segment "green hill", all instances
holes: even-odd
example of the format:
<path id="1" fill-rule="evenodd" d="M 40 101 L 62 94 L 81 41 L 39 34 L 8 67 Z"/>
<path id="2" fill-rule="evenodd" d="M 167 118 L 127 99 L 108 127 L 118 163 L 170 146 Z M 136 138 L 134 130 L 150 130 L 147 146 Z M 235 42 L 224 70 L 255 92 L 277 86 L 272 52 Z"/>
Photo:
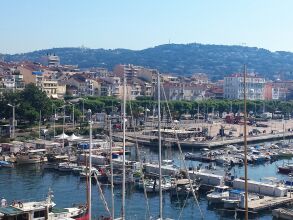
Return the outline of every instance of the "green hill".
<path id="1" fill-rule="evenodd" d="M 249 70 L 254 71 L 270 79 L 275 75 L 279 75 L 285 79 L 289 79 L 293 78 L 292 74 L 293 70 L 293 53 L 287 52 L 272 52 L 268 50 L 254 47 L 215 45 L 206 45 L 194 43 L 192 44 L 168 44 L 142 50 L 138 50 L 116 49 L 112 50 L 98 49 L 76 48 L 56 48 L 36 51 L 27 53 L 11 55 L 5 55 L 5 60 L 12 61 L 29 60 L 39 62 L 44 62 L 44 57 L 48 53 L 54 53 L 60 57 L 62 64 L 78 64 L 80 68 L 93 67 L 105 67 L 111 70 L 116 64 L 127 64 L 129 63 L 157 69 L 165 73 L 172 73 L 180 75 L 186 75 L 198 72 L 202 72 L 206 73 L 213 79 L 220 79 L 225 75 L 241 71 L 243 64 L 247 64 Z"/>

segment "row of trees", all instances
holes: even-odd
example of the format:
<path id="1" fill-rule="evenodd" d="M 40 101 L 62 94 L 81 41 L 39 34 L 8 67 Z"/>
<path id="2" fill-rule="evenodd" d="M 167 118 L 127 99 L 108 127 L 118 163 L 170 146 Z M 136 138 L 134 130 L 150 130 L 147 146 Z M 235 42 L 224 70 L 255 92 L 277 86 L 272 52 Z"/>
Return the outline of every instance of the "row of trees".
<path id="1" fill-rule="evenodd" d="M 60 116 L 63 112 L 62 106 L 65 106 L 66 116 L 73 114 L 73 103 L 75 106 L 74 108 L 75 122 L 82 121 L 82 115 L 89 109 L 91 109 L 93 114 L 95 113 L 104 112 L 108 114 L 120 114 L 122 101 L 113 97 L 86 97 L 82 99 L 76 99 L 73 97 L 67 97 L 66 101 L 49 99 L 46 94 L 40 90 L 34 85 L 30 84 L 22 91 L 5 93 L 0 96 L 0 119 L 6 118 L 7 119 L 12 117 L 12 110 L 10 105 L 15 105 L 16 119 L 20 122 L 27 122 L 31 125 L 37 123 L 40 117 L 40 113 L 41 111 L 42 121 L 51 120 L 55 112 Z M 209 100 L 193 101 L 162 101 L 162 106 L 167 112 L 170 108 L 171 113 L 174 118 L 180 118 L 182 114 L 189 114 L 194 115 L 198 113 L 198 109 L 201 114 L 215 112 L 234 112 L 243 111 L 243 100 L 223 100 L 207 99 Z M 262 101 L 247 101 L 247 110 L 250 111 L 260 113 L 264 111 L 274 112 L 278 110 L 284 113 L 293 113 L 293 101 Z M 139 97 L 137 100 L 127 101 L 127 114 L 130 115 L 132 111 L 133 117 L 137 117 L 146 113 L 149 115 L 156 111 L 157 102 L 153 98 L 147 97 Z"/>
<path id="2" fill-rule="evenodd" d="M 184 114 L 189 114 L 193 115 L 198 112 L 203 113 L 215 111 L 221 112 L 234 112 L 243 111 L 244 107 L 243 101 L 239 100 L 225 100 L 207 99 L 209 100 L 195 101 L 162 101 L 162 107 L 166 109 L 166 111 L 168 107 L 172 113 L 181 115 Z M 91 109 L 94 113 L 101 112 L 106 112 L 108 115 L 112 112 L 120 112 L 121 106 L 122 101 L 118 99 L 111 97 L 88 97 L 83 100 L 85 101 L 79 100 L 79 107 L 81 110 L 84 102 L 84 109 Z M 272 112 L 277 111 L 281 111 L 284 113 L 291 113 L 293 110 L 293 101 L 263 101 L 260 100 L 256 101 L 247 101 L 247 110 L 252 112 L 261 113 L 264 111 Z M 139 114 L 144 113 L 145 110 L 148 109 L 152 112 L 157 105 L 157 101 L 150 98 L 138 98 L 137 100 L 127 101 L 127 113 L 129 114 L 132 109 L 133 114 Z"/>
<path id="3" fill-rule="evenodd" d="M 208 100 L 194 101 L 162 101 L 162 106 L 167 112 L 169 108 L 173 117 L 178 118 L 184 114 L 189 114 L 194 115 L 198 113 L 198 111 L 202 114 L 206 113 L 217 112 L 221 113 L 224 112 L 243 112 L 244 106 L 244 102 L 241 100 L 228 100 L 206 99 Z M 258 101 L 247 101 L 247 110 L 256 113 L 281 111 L 284 113 L 293 113 L 293 101 L 280 101 L 276 100 L 268 101 L 256 100 Z M 121 107 L 121 100 L 116 99 L 112 97 L 88 97 L 84 102 L 85 108 L 90 108 L 94 112 L 106 112 L 108 115 L 112 112 L 120 113 Z M 157 101 L 152 98 L 148 97 L 140 97 L 136 99 L 138 100 L 127 101 L 127 112 L 128 116 L 132 111 L 133 116 L 136 117 L 143 114 L 147 111 L 151 114 L 156 111 Z"/>

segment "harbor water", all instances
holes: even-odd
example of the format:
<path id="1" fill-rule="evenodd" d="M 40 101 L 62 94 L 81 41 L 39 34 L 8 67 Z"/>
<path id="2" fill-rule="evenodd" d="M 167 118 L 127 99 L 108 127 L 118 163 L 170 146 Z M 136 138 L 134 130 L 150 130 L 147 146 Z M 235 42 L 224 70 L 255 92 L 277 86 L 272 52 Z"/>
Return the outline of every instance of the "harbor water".
<path id="1" fill-rule="evenodd" d="M 58 207 L 70 207 L 74 204 L 85 204 L 86 200 L 86 182 L 81 180 L 77 175 L 66 173 L 61 173 L 56 171 L 44 170 L 41 165 L 28 165 L 24 166 L 16 166 L 13 168 L 0 168 L 0 196 L 6 198 L 10 203 L 14 200 L 26 201 L 31 200 L 41 200 L 45 198 L 49 188 L 54 191 L 54 201 Z M 171 198 L 168 193 L 164 193 L 163 199 L 164 207 L 164 216 L 174 219 L 201 219 L 199 210 L 192 197 L 185 199 Z M 127 219 L 144 219 L 148 216 L 146 202 L 143 192 L 138 190 L 133 186 L 128 186 L 126 194 L 126 215 Z M 277 177 L 280 181 L 288 177 L 277 173 L 277 166 L 289 161 L 287 160 L 279 160 L 275 162 L 256 165 L 249 165 L 248 170 L 249 178 L 258 181 L 266 177 Z M 236 219 L 242 219 L 242 216 L 235 216 L 235 212 L 229 212 L 225 211 L 221 208 L 208 205 L 205 194 L 200 194 L 198 199 L 200 207 L 204 215 L 204 219 Z M 92 210 L 93 216 L 97 219 L 101 216 L 109 216 L 105 210 L 103 203 L 99 196 L 97 186 L 93 183 L 92 200 Z M 150 208 L 150 213 L 153 219 L 157 219 L 159 212 L 159 198 L 158 194 L 148 194 L 148 200 Z M 121 197 L 121 187 L 116 185 L 114 189 L 115 197 L 115 213 L 116 217 L 120 217 Z M 179 155 L 178 151 L 170 150 L 165 150 L 163 156 L 166 159 L 173 159 L 178 166 L 183 166 L 179 159 Z M 155 161 L 158 153 L 145 147 L 142 155 L 148 155 L 148 159 Z M 235 166 L 230 172 L 235 176 L 240 177 L 244 175 L 244 167 Z M 271 211 L 265 211 L 258 214 L 255 218 L 264 220 L 267 219 L 272 219 Z M 109 205 L 111 204 L 110 197 L 110 185 L 104 184 L 102 188 Z M 192 167 L 197 166 L 200 162 L 186 161 L 187 166 Z M 215 174 L 222 174 L 220 170 L 214 170 Z"/>

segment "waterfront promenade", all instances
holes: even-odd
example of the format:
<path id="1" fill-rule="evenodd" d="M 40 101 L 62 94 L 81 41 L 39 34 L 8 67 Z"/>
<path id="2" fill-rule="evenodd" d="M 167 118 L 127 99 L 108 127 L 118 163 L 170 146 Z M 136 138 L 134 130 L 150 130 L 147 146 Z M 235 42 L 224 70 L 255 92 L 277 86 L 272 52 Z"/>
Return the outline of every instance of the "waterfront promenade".
<path id="1" fill-rule="evenodd" d="M 217 122 L 212 124 L 206 123 L 194 123 L 179 123 L 175 127 L 182 129 L 207 128 L 209 134 L 212 138 L 212 140 L 206 141 L 202 141 L 189 139 L 181 140 L 180 141 L 181 146 L 185 148 L 213 148 L 225 146 L 231 144 L 243 144 L 243 125 L 233 124 L 226 124 L 222 122 Z M 247 133 L 255 131 L 259 132 L 258 134 L 248 135 L 247 139 L 248 143 L 257 143 L 269 141 L 275 141 L 285 139 L 289 139 L 293 137 L 293 120 L 273 120 L 261 123 L 269 127 L 259 127 L 248 125 L 247 128 Z M 134 143 L 137 141 L 139 144 L 151 146 L 157 146 L 157 136 L 146 135 L 141 132 L 127 132 L 126 137 L 127 141 Z M 174 138 L 164 138 L 163 136 L 162 140 L 165 145 L 172 146 L 177 146 L 177 140 Z M 225 134 L 230 134 L 229 137 L 219 137 L 219 131 L 222 125 L 225 130 Z M 122 136 L 121 132 L 113 135 L 117 138 L 121 140 Z"/>

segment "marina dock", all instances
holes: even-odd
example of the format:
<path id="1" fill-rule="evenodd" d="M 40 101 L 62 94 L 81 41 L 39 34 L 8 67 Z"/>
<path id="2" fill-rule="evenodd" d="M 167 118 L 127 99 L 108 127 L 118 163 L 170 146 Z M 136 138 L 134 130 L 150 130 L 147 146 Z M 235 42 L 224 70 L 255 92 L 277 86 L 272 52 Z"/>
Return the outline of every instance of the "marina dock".
<path id="1" fill-rule="evenodd" d="M 273 209 L 272 213 L 274 217 L 284 219 L 290 220 L 293 219 L 293 210 L 289 209 L 279 208 L 274 210 Z"/>
<path id="2" fill-rule="evenodd" d="M 287 193 L 289 194 L 285 197 L 276 197 L 264 196 L 264 198 L 256 200 L 250 201 L 248 203 L 248 209 L 255 212 L 264 210 L 269 209 L 283 205 L 285 205 L 293 203 L 293 193 Z"/>
<path id="3" fill-rule="evenodd" d="M 222 147 L 228 145 L 239 144 L 243 144 L 243 137 L 239 137 L 235 138 L 218 140 L 205 141 L 201 142 L 197 141 L 183 140 L 179 141 L 182 148 L 193 148 L 197 149 L 206 148 L 213 148 Z M 293 138 L 293 132 L 285 132 L 284 134 L 280 133 L 274 134 L 263 134 L 255 136 L 248 136 L 247 139 L 248 144 L 265 142 L 268 141 L 274 141 Z M 126 135 L 126 141 L 133 143 L 137 143 L 141 145 L 155 147 L 158 143 L 157 137 L 139 134 L 135 134 L 128 132 Z M 166 145 L 174 147 L 178 146 L 177 145 L 177 141 L 173 138 L 162 138 L 163 146 Z M 114 136 L 115 140 L 122 140 L 122 135 L 117 132 Z"/>

